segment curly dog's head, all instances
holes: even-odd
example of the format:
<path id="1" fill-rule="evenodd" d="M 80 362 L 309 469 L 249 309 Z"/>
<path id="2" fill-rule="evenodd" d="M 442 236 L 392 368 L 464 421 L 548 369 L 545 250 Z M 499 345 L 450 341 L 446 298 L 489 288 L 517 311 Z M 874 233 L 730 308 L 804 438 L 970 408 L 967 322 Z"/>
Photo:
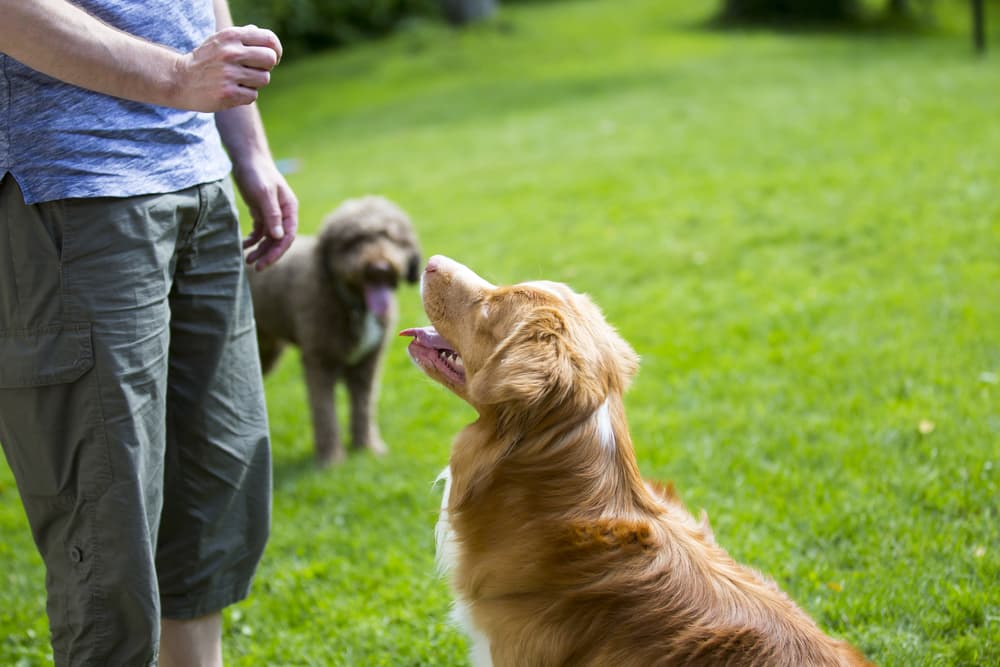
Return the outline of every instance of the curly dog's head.
<path id="1" fill-rule="evenodd" d="M 363 296 L 369 311 L 383 319 L 392 304 L 393 292 L 402 278 L 413 284 L 419 280 L 421 265 L 420 248 L 410 219 L 400 208 L 383 197 L 370 195 L 360 198 L 347 200 L 326 219 L 319 234 L 318 252 L 324 271 L 334 282 L 351 291 Z"/>

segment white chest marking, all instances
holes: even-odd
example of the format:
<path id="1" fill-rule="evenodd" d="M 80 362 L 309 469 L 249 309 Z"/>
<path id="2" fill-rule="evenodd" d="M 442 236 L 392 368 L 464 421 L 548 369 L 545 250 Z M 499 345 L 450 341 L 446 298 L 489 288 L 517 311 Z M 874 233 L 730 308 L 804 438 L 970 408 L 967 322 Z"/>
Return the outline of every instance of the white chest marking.
<path id="1" fill-rule="evenodd" d="M 434 483 L 444 482 L 443 496 L 438 520 L 435 527 L 436 547 L 436 560 L 439 572 L 446 575 L 457 565 L 457 546 L 454 534 L 451 528 L 448 516 L 448 506 L 451 488 L 451 474 L 450 467 L 446 467 L 438 476 Z"/>
<path id="2" fill-rule="evenodd" d="M 382 342 L 385 332 L 383 327 L 371 312 L 366 312 L 363 324 L 361 337 L 358 343 L 345 360 L 348 365 L 352 365 L 356 363 L 373 351 Z"/>
<path id="3" fill-rule="evenodd" d="M 451 474 L 450 467 L 446 467 L 439 475 L 436 482 L 444 481 L 443 497 L 438 521 L 435 527 L 436 547 L 436 560 L 439 571 L 443 574 L 448 574 L 457 565 L 458 555 L 458 545 L 448 517 L 448 506 L 451 488 Z M 469 636 L 472 645 L 470 659 L 474 667 L 493 667 L 489 640 L 484 633 L 475 627 L 468 604 L 455 593 L 455 598 L 451 615 L 454 622 Z"/>
<path id="4" fill-rule="evenodd" d="M 601 445 L 606 450 L 612 452 L 616 451 L 616 442 L 613 429 L 613 425 L 610 417 L 608 400 L 606 399 L 595 413 L 597 424 L 597 430 Z"/>

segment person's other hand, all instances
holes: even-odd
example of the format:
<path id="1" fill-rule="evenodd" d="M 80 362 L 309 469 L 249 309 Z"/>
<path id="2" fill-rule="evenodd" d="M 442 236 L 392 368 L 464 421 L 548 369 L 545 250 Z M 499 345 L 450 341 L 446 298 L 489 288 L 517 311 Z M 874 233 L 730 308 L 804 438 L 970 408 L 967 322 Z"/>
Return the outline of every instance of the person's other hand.
<path id="1" fill-rule="evenodd" d="M 273 162 L 267 161 L 262 164 L 245 166 L 237 165 L 234 169 L 233 175 L 241 194 L 249 209 L 253 224 L 252 230 L 243 242 L 243 250 L 249 250 L 244 260 L 258 271 L 264 269 L 279 259 L 290 246 L 296 234 L 298 219 L 298 202 L 292 190 Z"/>
<path id="2" fill-rule="evenodd" d="M 223 29 L 212 35 L 193 51 L 180 57 L 175 68 L 173 102 L 170 106 L 197 111 L 212 112 L 253 103 L 257 99 L 258 91 L 270 82 L 270 72 L 281 59 L 282 49 L 279 39 L 272 31 L 250 25 Z"/>

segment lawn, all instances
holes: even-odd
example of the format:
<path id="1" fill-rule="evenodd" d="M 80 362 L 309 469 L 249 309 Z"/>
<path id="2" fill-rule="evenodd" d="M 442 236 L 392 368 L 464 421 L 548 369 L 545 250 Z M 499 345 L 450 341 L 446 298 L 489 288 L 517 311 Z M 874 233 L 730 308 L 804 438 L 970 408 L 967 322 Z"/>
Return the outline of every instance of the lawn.
<path id="1" fill-rule="evenodd" d="M 640 375 L 626 402 L 641 469 L 649 478 L 672 479 L 690 508 L 707 510 L 719 541 L 733 556 L 770 574 L 829 632 L 847 638 L 882 666 L 1000 665 L 1000 66 L 1000 43 L 986 60 L 971 57 L 968 36 L 948 22 L 929 33 L 713 31 L 702 26 L 709 4 L 672 0 L 569 0 L 505 7 L 498 21 L 460 33 L 419 22 L 388 41 L 281 64 L 261 103 L 274 152 L 299 166 L 289 177 L 302 202 L 301 227 L 308 234 L 341 199 L 372 191 L 392 197 L 414 217 L 426 253 L 450 254 L 495 282 L 557 279 L 591 295 L 643 358 Z M 401 338 L 389 349 L 380 401 L 381 427 L 392 452 L 382 460 L 358 454 L 334 469 L 315 471 L 299 360 L 291 353 L 266 381 L 275 452 L 274 531 L 251 598 L 226 612 L 227 665 L 446 666 L 467 664 L 465 639 L 450 625 L 448 588 L 435 574 L 432 533 L 440 497 L 432 482 L 447 460 L 451 438 L 474 413 L 411 365 Z M 9 469 L 1 464 L 0 480 L 0 665 L 50 665 L 41 562 L 35 554 Z M 415 289 L 401 290 L 401 326 L 425 324 Z"/>

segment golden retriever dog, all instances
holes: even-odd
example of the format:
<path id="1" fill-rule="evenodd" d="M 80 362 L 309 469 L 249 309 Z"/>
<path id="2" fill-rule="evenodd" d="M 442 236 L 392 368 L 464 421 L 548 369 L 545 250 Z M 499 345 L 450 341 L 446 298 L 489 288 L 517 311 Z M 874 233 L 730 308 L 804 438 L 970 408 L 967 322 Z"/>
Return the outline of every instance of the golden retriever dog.
<path id="1" fill-rule="evenodd" d="M 622 396 L 639 367 L 636 354 L 606 321 L 593 301 L 556 282 L 534 282 L 497 287 L 454 260 L 434 255 L 422 276 L 422 300 L 432 327 L 407 329 L 410 356 L 426 373 L 469 403 L 479 415 L 457 435 L 445 473 L 445 494 L 437 530 L 439 562 L 449 574 L 456 599 L 455 616 L 472 637 L 472 662 L 478 667 L 640 667 L 698 665 L 793 667 L 869 665 L 863 656 L 848 644 L 828 636 L 771 581 L 731 559 L 716 543 L 705 520 L 695 521 L 669 488 L 645 483 L 640 476 L 625 416 Z"/>
<path id="2" fill-rule="evenodd" d="M 288 343 L 300 347 L 311 413 L 316 457 L 320 466 L 341 461 L 345 455 L 335 410 L 334 392 L 337 381 L 345 384 L 349 394 L 351 445 L 359 449 L 367 448 L 379 454 L 387 451 L 376 422 L 377 387 L 385 344 L 390 331 L 394 331 L 397 312 L 395 292 L 400 281 L 418 282 L 422 258 L 411 219 L 397 205 L 378 195 L 347 200 L 326 218 L 317 237 L 300 235 L 281 261 L 262 272 L 249 272 L 263 372 L 269 372 Z"/>

